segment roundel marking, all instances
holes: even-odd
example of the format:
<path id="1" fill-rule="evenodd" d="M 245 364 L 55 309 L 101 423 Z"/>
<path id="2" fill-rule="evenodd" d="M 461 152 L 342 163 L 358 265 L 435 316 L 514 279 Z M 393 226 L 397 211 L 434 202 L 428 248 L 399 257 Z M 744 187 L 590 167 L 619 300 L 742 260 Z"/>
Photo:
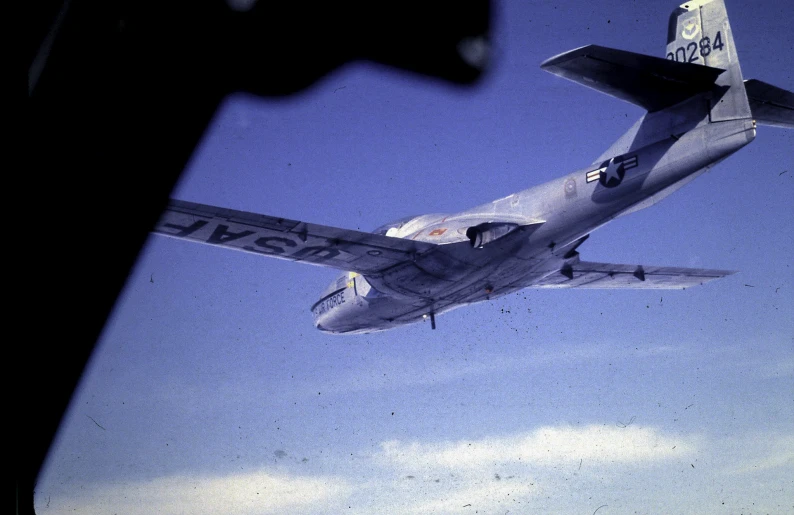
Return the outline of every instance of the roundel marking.
<path id="1" fill-rule="evenodd" d="M 611 159 L 603 164 L 602 164 L 599 181 L 604 187 L 611 188 L 618 186 L 622 181 L 625 175 L 625 170 L 622 158 L 617 157 Z"/>

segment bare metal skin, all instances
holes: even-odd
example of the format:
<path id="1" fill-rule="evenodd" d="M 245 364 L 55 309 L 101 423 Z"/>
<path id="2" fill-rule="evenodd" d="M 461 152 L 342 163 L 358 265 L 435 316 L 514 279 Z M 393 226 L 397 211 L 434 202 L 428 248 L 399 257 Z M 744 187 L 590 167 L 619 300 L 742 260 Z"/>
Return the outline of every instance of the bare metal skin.
<path id="1" fill-rule="evenodd" d="M 723 0 L 703 0 L 684 4 L 671 14 L 666 59 L 591 45 L 555 56 L 540 66 L 547 71 L 643 107 L 649 111 L 591 165 L 560 178 L 459 213 L 430 214 L 389 224 L 372 234 L 173 200 L 154 229 L 156 233 L 270 256 L 345 270 L 311 308 L 317 329 L 332 333 L 362 333 L 383 330 L 430 318 L 435 329 L 435 316 L 458 307 L 502 296 L 524 288 L 686 288 L 733 273 L 719 270 L 581 262 L 577 249 L 593 231 L 616 217 L 649 207 L 754 140 L 757 123 L 794 128 L 794 94 L 756 80 L 744 82 Z"/>

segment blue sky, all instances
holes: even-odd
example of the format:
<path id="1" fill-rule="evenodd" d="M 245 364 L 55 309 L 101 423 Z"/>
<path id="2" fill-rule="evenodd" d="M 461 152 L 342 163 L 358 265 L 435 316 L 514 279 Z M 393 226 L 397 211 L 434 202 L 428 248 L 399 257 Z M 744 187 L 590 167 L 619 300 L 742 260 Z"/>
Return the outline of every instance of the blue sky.
<path id="1" fill-rule="evenodd" d="M 336 271 L 152 236 L 140 256 L 70 407 L 35 493 L 38 513 L 378 513 L 594 513 L 710 513 L 784 513 L 794 509 L 794 344 L 794 133 L 762 126 L 754 143 L 656 206 L 617 220 L 596 232 L 580 249 L 584 260 L 733 269 L 740 273 L 687 291 L 527 291 L 439 316 L 436 332 L 427 323 L 364 336 L 333 337 L 314 330 L 309 309 Z M 458 211 L 552 179 L 592 162 L 642 114 L 640 109 L 543 72 L 538 65 L 546 58 L 589 42 L 663 57 L 671 3 L 638 4 L 603 0 L 565 4 L 504 2 L 496 7 L 493 69 L 476 89 L 463 89 L 367 63 L 354 63 L 337 70 L 301 96 L 268 101 L 243 95 L 229 97 L 215 117 L 175 191 L 175 198 L 342 227 L 367 230 L 409 214 Z M 792 3 L 765 1 L 727 4 L 744 75 L 794 91 Z"/>

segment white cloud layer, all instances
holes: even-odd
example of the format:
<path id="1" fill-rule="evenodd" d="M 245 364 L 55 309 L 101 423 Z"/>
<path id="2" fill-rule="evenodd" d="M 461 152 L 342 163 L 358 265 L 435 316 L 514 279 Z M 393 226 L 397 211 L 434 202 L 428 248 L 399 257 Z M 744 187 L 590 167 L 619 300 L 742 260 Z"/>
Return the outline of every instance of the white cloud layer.
<path id="1" fill-rule="evenodd" d="M 751 443 L 744 441 L 732 442 L 732 447 L 744 449 L 744 453 L 739 461 L 725 469 L 726 474 L 732 475 L 741 474 L 756 474 L 777 469 L 784 469 L 780 475 L 792 477 L 790 473 L 794 472 L 794 434 L 764 434 L 756 437 Z M 731 449 L 733 456 L 741 452 Z"/>
<path id="2" fill-rule="evenodd" d="M 314 505 L 325 506 L 345 498 L 350 494 L 351 488 L 345 480 L 332 477 L 310 477 L 279 475 L 261 471 L 240 473 L 218 477 L 172 476 L 143 481 L 133 481 L 107 485 L 100 485 L 61 497 L 36 496 L 36 512 L 40 514 L 72 513 L 91 514 L 123 513 L 128 515 L 171 514 L 261 514 L 295 512 L 302 512 L 309 509 Z"/>
<path id="3" fill-rule="evenodd" d="M 606 503 L 614 513 L 633 512 L 638 503 L 649 502 L 674 512 L 680 505 L 673 492 L 687 492 L 692 503 L 703 508 L 728 504 L 741 511 L 747 502 L 762 503 L 772 513 L 785 504 L 781 488 L 787 481 L 773 478 L 791 472 L 794 440 L 790 434 L 759 434 L 747 439 L 730 439 L 719 443 L 694 435 L 675 435 L 653 427 L 590 424 L 585 426 L 548 426 L 510 435 L 485 437 L 480 439 L 437 442 L 382 441 L 379 451 L 357 464 L 326 463 L 333 469 L 349 471 L 336 475 L 301 475 L 262 470 L 218 476 L 182 475 L 73 488 L 63 494 L 51 488 L 36 495 L 36 512 L 43 515 L 66 513 L 191 514 L 349 513 L 353 515 L 372 513 L 398 514 L 455 513 L 494 514 L 532 512 L 554 513 L 589 512 Z M 749 449 L 739 460 L 719 458 L 732 448 Z M 724 494 L 737 489 L 736 476 L 748 487 L 731 495 Z"/>
<path id="4" fill-rule="evenodd" d="M 522 500 L 540 492 L 539 488 L 526 481 L 506 481 L 496 482 L 492 481 L 484 484 L 472 484 L 468 482 L 461 486 L 451 488 L 440 495 L 431 497 L 415 496 L 413 503 L 407 503 L 406 511 L 410 513 L 424 514 L 429 513 L 451 513 L 471 511 L 490 513 L 498 510 L 503 513 L 502 507 L 516 508 L 521 506 Z"/>
<path id="5" fill-rule="evenodd" d="M 641 462 L 646 463 L 682 455 L 693 451 L 696 445 L 692 442 L 667 436 L 652 428 L 628 427 L 623 428 L 600 425 L 590 425 L 582 427 L 543 427 L 531 432 L 501 437 L 428 444 L 391 441 L 382 444 L 382 452 L 379 457 L 382 461 L 402 468 L 437 469 L 468 469 L 509 464 L 542 465 L 546 466 L 568 461 L 576 462 L 583 460 L 605 463 L 630 462 Z"/>

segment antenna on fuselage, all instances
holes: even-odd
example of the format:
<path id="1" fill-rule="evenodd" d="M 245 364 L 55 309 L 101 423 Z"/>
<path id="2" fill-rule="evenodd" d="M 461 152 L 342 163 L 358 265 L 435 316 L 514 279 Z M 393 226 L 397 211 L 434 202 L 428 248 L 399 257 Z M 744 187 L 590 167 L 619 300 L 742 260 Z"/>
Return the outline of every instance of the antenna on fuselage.
<path id="1" fill-rule="evenodd" d="M 435 316 L 434 312 L 432 310 L 430 313 L 423 315 L 423 318 L 426 319 L 429 317 L 431 322 L 431 329 L 434 330 L 436 329 Z"/>

